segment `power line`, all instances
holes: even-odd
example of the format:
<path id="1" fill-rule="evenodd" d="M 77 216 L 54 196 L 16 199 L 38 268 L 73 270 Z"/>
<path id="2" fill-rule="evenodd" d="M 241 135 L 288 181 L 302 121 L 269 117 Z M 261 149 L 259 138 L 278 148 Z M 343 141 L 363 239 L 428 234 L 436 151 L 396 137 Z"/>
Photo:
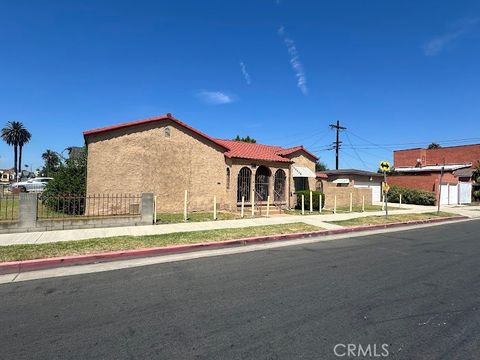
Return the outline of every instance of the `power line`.
<path id="1" fill-rule="evenodd" d="M 363 164 L 366 167 L 368 167 L 364 160 L 361 157 L 358 153 L 356 149 L 353 145 L 352 143 L 349 135 L 347 131 L 346 134 L 347 139 L 352 147 L 355 153 L 358 158 Z"/>

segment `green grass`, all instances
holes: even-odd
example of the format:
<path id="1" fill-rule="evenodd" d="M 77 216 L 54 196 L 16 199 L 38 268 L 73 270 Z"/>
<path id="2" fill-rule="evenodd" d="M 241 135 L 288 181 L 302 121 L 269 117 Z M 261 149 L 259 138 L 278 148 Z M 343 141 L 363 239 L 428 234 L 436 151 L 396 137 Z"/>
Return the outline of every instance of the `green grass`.
<path id="1" fill-rule="evenodd" d="M 157 213 L 157 223 L 167 224 L 172 223 L 179 223 L 184 222 L 184 217 L 183 213 Z M 213 212 L 192 212 L 188 214 L 188 222 L 196 222 L 213 221 Z M 238 219 L 240 216 L 233 213 L 225 212 L 217 212 L 217 220 L 225 220 Z"/>
<path id="2" fill-rule="evenodd" d="M 18 218 L 19 210 L 19 199 L 17 198 L 12 199 L 11 197 L 7 198 L 0 198 L 0 221 L 9 220 L 15 220 Z"/>
<path id="3" fill-rule="evenodd" d="M 112 251 L 157 247 L 171 245 L 196 243 L 209 241 L 210 242 L 259 236 L 297 233 L 322 230 L 315 226 L 302 223 L 294 223 L 289 224 L 260 226 L 232 229 L 224 229 L 189 232 L 183 232 L 168 234 L 145 236 L 125 236 L 74 241 L 59 242 L 42 244 L 30 244 L 20 245 L 0 246 L 0 262 L 55 257 L 62 256 L 91 254 Z"/>
<path id="4" fill-rule="evenodd" d="M 381 211 L 383 206 L 375 205 L 365 205 L 365 212 Z M 297 209 L 293 209 L 291 210 L 284 210 L 285 214 L 294 215 L 301 215 L 301 210 Z M 350 212 L 349 206 L 345 207 L 337 207 L 337 213 L 346 213 Z M 309 209 L 305 209 L 305 215 L 320 215 L 318 209 L 314 209 L 313 213 L 309 213 Z M 362 206 L 352 206 L 352 212 L 362 212 Z M 389 206 L 388 209 L 391 210 L 406 210 L 406 207 L 395 207 Z M 333 209 L 322 209 L 322 214 L 333 214 Z"/>
<path id="5" fill-rule="evenodd" d="M 448 217 L 455 216 L 455 214 L 445 212 L 441 212 L 437 215 L 435 211 L 434 213 L 410 214 L 393 215 L 389 215 L 387 219 L 385 216 L 370 216 L 346 220 L 336 221 L 332 221 L 328 222 L 330 223 L 343 226 L 352 226 L 365 225 L 382 224 L 400 222 L 419 220 L 425 220 L 440 217 Z"/>

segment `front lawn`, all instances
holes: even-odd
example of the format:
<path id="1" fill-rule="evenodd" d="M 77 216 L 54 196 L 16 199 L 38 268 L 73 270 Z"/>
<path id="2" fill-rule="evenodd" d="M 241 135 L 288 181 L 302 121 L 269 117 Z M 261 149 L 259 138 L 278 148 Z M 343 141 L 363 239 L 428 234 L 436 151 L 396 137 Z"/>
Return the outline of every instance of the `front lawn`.
<path id="1" fill-rule="evenodd" d="M 420 220 L 426 220 L 434 218 L 443 217 L 449 217 L 456 216 L 456 214 L 449 213 L 445 212 L 441 212 L 437 215 L 436 211 L 433 213 L 409 214 L 395 215 L 389 215 L 387 219 L 385 216 L 370 216 L 351 219 L 338 221 L 328 221 L 330 223 L 342 226 L 353 226 L 366 225 L 383 224 L 390 223 L 411 221 Z"/>
<path id="2" fill-rule="evenodd" d="M 136 237 L 132 236 L 124 236 L 73 241 L 60 242 L 41 244 L 32 244 L 0 246 L 0 262 L 24 260 L 55 257 L 101 253 L 105 252 L 158 247 L 170 245 L 189 244 L 193 243 L 208 242 L 237 239 L 260 236 L 309 232 L 321 230 L 321 228 L 315 226 L 302 223 L 293 223 L 289 224 L 258 226 L 234 229 L 224 229 L 189 232 L 183 232 L 159 235 L 141 236 Z"/>
<path id="3" fill-rule="evenodd" d="M 184 222 L 184 213 L 157 213 L 157 223 L 164 224 L 175 223 L 179 223 Z M 213 212 L 192 212 L 188 214 L 188 222 L 196 222 L 213 221 Z M 217 220 L 226 220 L 237 219 L 241 217 L 236 214 L 228 212 L 217 212 Z"/>
<path id="4" fill-rule="evenodd" d="M 309 209 L 305 208 L 305 215 L 333 214 L 333 209 L 322 209 L 322 213 L 319 213 L 318 208 L 311 213 L 310 214 Z M 378 205 L 365 205 L 365 212 L 382 211 L 382 206 Z M 290 210 L 284 210 L 285 214 L 294 215 L 301 215 L 301 210 L 297 209 L 292 209 Z M 350 211 L 349 205 L 346 207 L 337 207 L 337 213 L 349 213 Z M 402 206 L 403 207 L 393 206 L 389 206 L 388 209 L 391 210 L 406 210 L 406 208 Z M 362 206 L 352 206 L 352 212 L 362 212 Z"/>

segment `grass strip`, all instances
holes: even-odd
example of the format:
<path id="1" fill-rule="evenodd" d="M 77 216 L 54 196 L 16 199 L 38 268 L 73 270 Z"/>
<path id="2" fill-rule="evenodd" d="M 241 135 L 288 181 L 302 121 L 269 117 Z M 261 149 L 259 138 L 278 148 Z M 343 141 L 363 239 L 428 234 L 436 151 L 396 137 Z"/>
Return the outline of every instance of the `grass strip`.
<path id="1" fill-rule="evenodd" d="M 383 224 L 399 222 L 413 221 L 418 220 L 426 220 L 441 217 L 449 217 L 456 216 L 456 214 L 445 212 L 440 212 L 438 215 L 435 211 L 430 213 L 405 214 L 397 215 L 389 215 L 387 219 L 385 216 L 369 216 L 351 219 L 345 220 L 333 221 L 329 221 L 329 223 L 344 226 L 353 226 L 366 225 Z"/>
<path id="2" fill-rule="evenodd" d="M 188 232 L 183 232 L 167 234 L 143 236 L 123 236 L 104 238 L 97 238 L 85 240 L 59 242 L 40 244 L 32 244 L 0 246 L 0 262 L 67 256 L 92 254 L 105 252 L 158 247 L 170 245 L 189 244 L 194 243 L 219 241 L 261 236 L 287 234 L 316 231 L 321 230 L 321 228 L 315 226 L 302 223 L 260 226 Z"/>

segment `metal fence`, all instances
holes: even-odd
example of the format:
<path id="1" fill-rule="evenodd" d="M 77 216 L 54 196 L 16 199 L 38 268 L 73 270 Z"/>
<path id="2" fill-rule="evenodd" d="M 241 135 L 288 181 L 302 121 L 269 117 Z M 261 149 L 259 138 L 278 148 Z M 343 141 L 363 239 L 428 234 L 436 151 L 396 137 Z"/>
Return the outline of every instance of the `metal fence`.
<path id="1" fill-rule="evenodd" d="M 6 194 L 0 194 L 0 221 L 5 220 L 15 220 L 18 218 L 19 210 L 19 196 L 11 194 L 10 195 Z"/>
<path id="2" fill-rule="evenodd" d="M 42 219 L 48 219 L 72 217 L 96 217 L 140 215 L 141 194 L 100 194 L 78 195 L 46 196 L 40 193 L 37 198 L 37 218 Z"/>

